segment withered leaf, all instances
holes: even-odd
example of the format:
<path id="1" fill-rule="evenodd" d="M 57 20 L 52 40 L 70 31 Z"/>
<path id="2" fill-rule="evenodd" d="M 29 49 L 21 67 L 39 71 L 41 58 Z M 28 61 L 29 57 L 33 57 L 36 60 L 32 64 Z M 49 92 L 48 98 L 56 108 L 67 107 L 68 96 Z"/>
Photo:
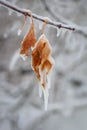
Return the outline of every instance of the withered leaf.
<path id="1" fill-rule="evenodd" d="M 50 74 L 49 73 L 51 70 L 53 66 L 54 62 L 53 63 L 53 58 L 52 57 L 48 57 L 50 58 L 48 59 L 43 63 L 41 67 L 43 67 L 41 69 L 42 71 L 46 69 L 46 74 Z"/>
<path id="2" fill-rule="evenodd" d="M 31 25 L 28 32 L 24 38 L 21 44 L 20 55 L 24 55 L 22 56 L 27 57 L 29 54 L 29 50 L 30 48 L 35 46 L 36 41 L 36 37 L 35 32 L 34 22 L 32 21 Z"/>
<path id="3" fill-rule="evenodd" d="M 36 74 L 38 79 L 40 80 L 40 71 L 44 71 L 45 68 L 47 72 L 47 75 L 51 69 L 53 65 L 53 63 L 51 55 L 51 47 L 47 39 L 44 34 L 42 35 L 41 36 L 37 42 L 36 44 L 36 48 L 34 48 L 34 50 L 32 52 L 32 66 Z"/>
<path id="4" fill-rule="evenodd" d="M 48 89 L 50 88 L 49 85 L 50 84 L 49 81 L 49 74 L 54 64 L 53 59 L 51 55 L 51 51 L 52 49 L 50 45 L 48 40 L 47 39 L 43 33 L 38 40 L 35 47 L 32 52 L 32 67 L 34 71 L 35 72 L 40 84 L 39 90 L 40 98 L 42 94 L 43 91 L 44 98 L 44 102 L 45 110 L 47 110 L 48 99 L 49 93 Z"/>

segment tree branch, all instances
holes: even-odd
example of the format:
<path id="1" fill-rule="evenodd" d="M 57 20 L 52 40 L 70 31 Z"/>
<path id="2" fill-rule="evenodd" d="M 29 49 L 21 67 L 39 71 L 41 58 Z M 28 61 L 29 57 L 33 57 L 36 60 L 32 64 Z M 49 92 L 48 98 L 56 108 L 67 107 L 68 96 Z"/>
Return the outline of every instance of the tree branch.
<path id="1" fill-rule="evenodd" d="M 49 13 L 53 18 L 54 16 L 54 20 L 55 19 L 62 23 L 66 25 L 66 24 L 69 25 L 73 26 L 75 28 L 75 32 L 80 34 L 84 36 L 85 37 L 87 37 L 87 26 L 83 26 L 75 24 L 75 23 L 70 21 L 59 15 L 55 15 L 57 14 L 53 12 L 47 3 L 46 0 L 41 0 L 45 8 Z"/>
<path id="2" fill-rule="evenodd" d="M 37 15 L 33 13 L 32 12 L 32 17 L 37 20 L 44 22 L 45 22 L 46 18 L 48 20 L 47 24 L 54 26 L 60 29 L 61 28 L 62 28 L 74 31 L 75 29 L 75 28 L 65 24 L 60 24 L 62 23 L 55 22 L 46 17 L 44 17 Z M 10 3 L 9 2 L 0 0 L 0 4 L 15 11 L 24 15 L 27 16 L 31 17 L 31 11 L 24 9 L 22 9 L 14 5 L 13 5 Z"/>

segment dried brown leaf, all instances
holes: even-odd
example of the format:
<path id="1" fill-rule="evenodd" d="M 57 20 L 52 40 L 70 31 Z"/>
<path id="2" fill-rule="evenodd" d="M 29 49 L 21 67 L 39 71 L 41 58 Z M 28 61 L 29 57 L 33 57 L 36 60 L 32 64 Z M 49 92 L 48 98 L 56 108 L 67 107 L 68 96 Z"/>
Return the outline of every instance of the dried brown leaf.
<path id="1" fill-rule="evenodd" d="M 24 38 L 21 44 L 20 54 L 24 56 L 25 57 L 27 57 L 29 54 L 29 50 L 30 48 L 35 46 L 36 41 L 36 37 L 35 32 L 34 22 L 32 21 L 31 25 L 28 32 Z"/>
<path id="2" fill-rule="evenodd" d="M 52 50 L 48 40 L 47 39 L 44 34 L 42 34 L 37 42 L 35 47 L 32 52 L 32 67 L 34 71 L 36 74 L 41 86 L 39 88 L 39 93 L 41 98 L 41 96 L 43 91 L 44 98 L 44 102 L 45 110 L 47 110 L 48 99 L 49 93 L 48 89 L 50 88 L 49 85 L 49 78 L 48 74 L 49 74 L 52 68 L 54 63 L 53 60 L 53 59 L 51 55 L 51 50 Z"/>
<path id="3" fill-rule="evenodd" d="M 50 71 L 53 65 L 52 57 L 50 56 L 51 54 L 51 47 L 46 37 L 44 36 L 46 35 L 41 35 L 41 36 L 37 42 L 36 44 L 36 48 L 32 51 L 32 66 L 34 70 L 37 75 L 37 77 L 40 81 L 40 74 L 39 70 L 41 69 L 41 71 L 44 71 L 45 68 L 47 72 L 47 75 Z"/>
<path id="4" fill-rule="evenodd" d="M 42 64 L 42 69 L 41 67 L 42 72 L 43 70 L 47 70 L 46 71 L 47 76 L 51 70 L 52 69 L 54 64 L 53 59 L 52 57 L 48 57 L 50 58 L 48 59 Z"/>

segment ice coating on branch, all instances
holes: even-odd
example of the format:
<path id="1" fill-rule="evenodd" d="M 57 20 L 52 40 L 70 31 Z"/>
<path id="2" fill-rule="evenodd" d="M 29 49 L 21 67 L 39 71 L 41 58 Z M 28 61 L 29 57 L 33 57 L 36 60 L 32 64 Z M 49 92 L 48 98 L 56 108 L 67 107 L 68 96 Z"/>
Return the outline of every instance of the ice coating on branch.
<path id="1" fill-rule="evenodd" d="M 43 91 L 44 100 L 44 104 L 45 110 L 47 110 L 48 102 L 49 91 L 48 91 L 50 87 L 48 86 L 50 85 L 49 80 L 49 76 L 54 64 L 54 61 L 51 55 L 51 53 L 52 49 L 50 44 L 49 43 L 49 42 L 44 34 L 42 34 L 37 42 L 35 47 L 32 52 L 32 67 L 35 73 L 36 73 L 37 79 L 38 79 L 40 84 L 39 87 L 39 94 L 41 98 L 42 93 Z"/>
<path id="2" fill-rule="evenodd" d="M 44 23 L 47 24 L 50 20 L 51 22 L 50 18 L 46 17 L 44 17 Z M 42 21 L 39 21 L 39 29 L 42 30 L 43 26 L 44 25 Z M 43 18 L 43 17 L 42 16 L 42 18 Z"/>
<path id="3" fill-rule="evenodd" d="M 44 20 L 48 21 L 48 22 L 52 20 L 48 17 L 44 17 Z"/>

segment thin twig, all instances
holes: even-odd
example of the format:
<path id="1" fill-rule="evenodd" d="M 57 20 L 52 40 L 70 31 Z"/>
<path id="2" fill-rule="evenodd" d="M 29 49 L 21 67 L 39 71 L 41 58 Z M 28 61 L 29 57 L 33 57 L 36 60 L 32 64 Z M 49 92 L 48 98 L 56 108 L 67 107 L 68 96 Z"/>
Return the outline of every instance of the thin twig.
<path id="1" fill-rule="evenodd" d="M 30 17 L 31 15 L 31 11 L 23 9 L 20 8 L 14 5 L 13 5 L 10 3 L 9 2 L 0 0 L 0 4 L 15 11 L 22 14 Z M 46 23 L 53 26 L 54 26 L 58 28 L 63 28 L 74 31 L 75 29 L 74 27 L 70 27 L 69 25 L 67 25 L 56 22 L 53 21 L 48 18 L 48 22 Z M 44 22 L 46 18 L 47 19 L 46 17 L 44 17 L 37 15 L 33 13 L 32 12 L 32 17 L 37 20 Z"/>
<path id="2" fill-rule="evenodd" d="M 75 28 L 75 32 L 80 34 L 84 36 L 85 37 L 87 37 L 87 26 L 85 26 L 77 25 L 76 23 L 72 22 L 65 18 L 59 15 L 55 15 L 57 14 L 53 12 L 47 3 L 46 0 L 41 0 L 45 8 L 54 19 L 57 20 L 62 23 L 65 24 L 73 26 Z"/>

